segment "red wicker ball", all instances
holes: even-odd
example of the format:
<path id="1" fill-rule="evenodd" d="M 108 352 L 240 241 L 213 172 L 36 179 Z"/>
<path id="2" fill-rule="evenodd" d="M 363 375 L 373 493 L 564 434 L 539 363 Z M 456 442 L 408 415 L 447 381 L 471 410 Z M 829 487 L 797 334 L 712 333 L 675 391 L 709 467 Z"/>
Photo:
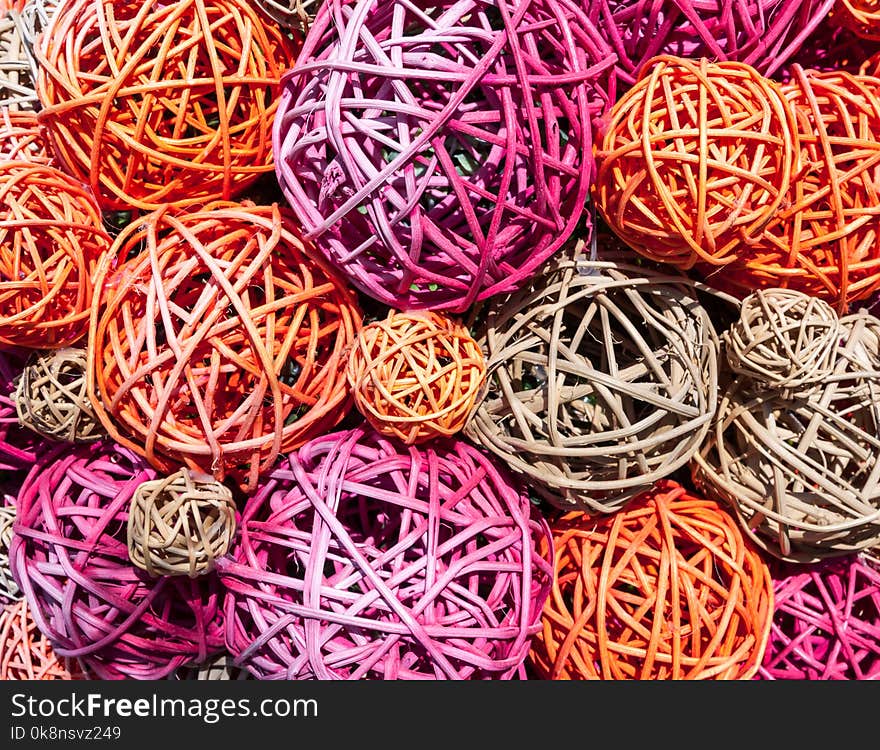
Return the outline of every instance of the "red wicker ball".
<path id="1" fill-rule="evenodd" d="M 35 113 L 28 111 L 16 111 L 0 106 L 0 162 L 13 161 L 28 161 L 49 164 L 51 160 L 44 134 L 40 128 Z"/>
<path id="2" fill-rule="evenodd" d="M 19 494 L 10 556 L 12 571 L 23 592 L 40 631 L 50 640 L 58 657 L 77 657 L 101 679 L 159 679 L 192 660 L 202 661 L 220 650 L 223 646 L 220 589 L 216 576 L 152 578 L 129 563 L 126 534 L 129 503 L 138 485 L 157 476 L 137 455 L 108 441 L 85 445 L 64 445 L 47 454 L 32 468 Z"/>
<path id="3" fill-rule="evenodd" d="M 778 563 L 773 566 L 775 607 L 767 652 L 756 679 L 779 680 L 880 680 L 880 563 L 866 556 L 857 555 L 808 566 Z"/>
<path id="4" fill-rule="evenodd" d="M 346 356 L 362 318 L 354 295 L 301 238 L 296 223 L 276 207 L 218 203 L 190 213 L 154 212 L 130 224 L 114 241 L 113 256 L 131 259 L 114 270 L 107 265 L 99 272 L 100 304 L 93 307 L 88 356 L 89 395 L 97 415 L 112 438 L 145 456 L 152 465 L 169 474 L 182 463 L 222 481 L 228 477 L 249 490 L 255 488 L 259 474 L 273 465 L 279 453 L 290 450 L 337 425 L 351 405 L 345 376 Z"/>
<path id="5" fill-rule="evenodd" d="M 441 441 L 407 448 L 364 427 L 317 438 L 280 463 L 246 504 L 238 549 L 217 563 L 226 589 L 227 644 L 239 664 L 261 679 L 509 679 L 519 676 L 553 576 L 547 555 L 549 529 L 534 513 L 524 492 L 482 452 L 462 441 Z"/>
<path id="6" fill-rule="evenodd" d="M 714 60 L 733 60 L 750 64 L 766 75 L 773 75 L 800 46 L 808 46 L 836 0 L 585 0 L 591 19 L 603 33 L 617 56 L 618 75 L 627 84 L 632 84 L 644 63 L 657 54 L 670 54 L 693 58 L 704 56 Z"/>
<path id="7" fill-rule="evenodd" d="M 329 0 L 323 3 L 310 30 L 298 64 L 286 78 L 273 134 L 278 178 L 283 191 L 311 237 L 361 291 L 397 309 L 430 308 L 462 312 L 479 299 L 522 286 L 541 263 L 561 247 L 580 221 L 593 172 L 591 119 L 602 114 L 614 99 L 613 54 L 574 0 L 441 0 L 427 5 L 406 0 Z"/>
<path id="8" fill-rule="evenodd" d="M 0 162 L 0 345 L 50 349 L 70 345 L 86 333 L 92 292 L 92 277 L 109 244 L 96 203 L 85 187 L 54 168 L 24 161 Z"/>
<path id="9" fill-rule="evenodd" d="M 542 626 L 532 648 L 531 662 L 539 676 L 548 679 L 664 680 L 669 679 L 749 679 L 756 673 L 765 652 L 773 609 L 773 590 L 768 566 L 740 532 L 735 520 L 713 501 L 695 497 L 671 480 L 663 480 L 614 515 L 595 517 L 573 512 L 556 521 L 552 529 L 555 554 L 556 579 L 544 609 Z"/>
<path id="10" fill-rule="evenodd" d="M 281 74 L 293 65 L 296 44 L 274 24 L 266 20 L 248 0 L 186 0 L 146 3 L 136 0 L 70 0 L 55 13 L 35 48 L 39 66 L 37 93 L 42 105 L 38 120 L 49 130 L 54 150 L 66 169 L 90 185 L 104 210 L 153 209 L 167 203 L 185 205 L 234 197 L 272 168 L 271 132 Z"/>

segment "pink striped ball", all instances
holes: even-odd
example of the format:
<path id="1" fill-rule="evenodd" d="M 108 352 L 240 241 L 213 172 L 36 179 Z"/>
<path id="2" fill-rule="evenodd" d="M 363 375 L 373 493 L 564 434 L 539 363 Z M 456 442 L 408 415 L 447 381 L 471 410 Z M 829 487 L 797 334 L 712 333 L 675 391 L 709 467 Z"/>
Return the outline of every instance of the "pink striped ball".
<path id="1" fill-rule="evenodd" d="M 553 575 L 551 559 L 542 557 L 537 548 L 551 549 L 547 524 L 532 513 L 528 497 L 493 460 L 463 441 L 434 442 L 407 448 L 363 427 L 317 438 L 278 464 L 246 506 L 237 549 L 217 564 L 226 589 L 226 641 L 238 664 L 260 679 L 517 679 L 534 635 Z"/>
<path id="2" fill-rule="evenodd" d="M 614 100 L 613 53 L 575 0 L 440 0 L 427 4 L 396 0 L 326 0 L 317 14 L 295 68 L 285 77 L 273 134 L 276 170 L 281 188 L 309 236 L 358 289 L 397 309 L 428 308 L 462 312 L 478 300 L 520 287 L 565 242 L 579 224 L 594 172 L 591 121 L 602 116 Z"/>
<path id="3" fill-rule="evenodd" d="M 51 640 L 56 654 L 62 657 L 77 657 L 100 679 L 160 679 L 189 661 L 203 661 L 223 648 L 220 589 L 216 575 L 197 578 L 152 578 L 129 563 L 126 541 L 128 509 L 134 491 L 141 482 L 155 478 L 157 474 L 132 452 L 108 441 L 84 445 L 61 445 L 41 458 L 30 472 L 19 493 L 10 558 L 13 573 L 28 602 L 39 630 Z"/>
<path id="4" fill-rule="evenodd" d="M 880 566 L 869 557 L 863 555 L 835 559 L 822 564 L 805 566 L 775 563 L 774 578 L 775 609 L 770 636 L 763 663 L 755 679 L 781 680 L 880 680 Z"/>

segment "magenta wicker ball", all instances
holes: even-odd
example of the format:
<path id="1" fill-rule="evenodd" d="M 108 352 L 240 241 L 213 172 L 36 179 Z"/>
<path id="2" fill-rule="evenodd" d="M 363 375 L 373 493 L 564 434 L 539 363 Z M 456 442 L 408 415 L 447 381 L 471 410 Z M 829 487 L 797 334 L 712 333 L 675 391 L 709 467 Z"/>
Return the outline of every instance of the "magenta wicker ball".
<path id="1" fill-rule="evenodd" d="M 617 57 L 617 74 L 625 84 L 633 84 L 643 63 L 660 53 L 692 58 L 706 57 L 714 61 L 730 60 L 748 63 L 766 75 L 771 75 L 804 45 L 809 45 L 812 34 L 823 22 L 835 0 L 583 0 L 591 19 L 607 39 Z"/>
<path id="2" fill-rule="evenodd" d="M 764 661 L 755 679 L 785 680 L 880 680 L 880 566 L 864 555 L 833 560 L 819 565 L 803 566 L 776 564 L 774 574 L 775 611 Z"/>
<path id="3" fill-rule="evenodd" d="M 27 360 L 27 355 L 17 351 L 0 347 L 0 490 L 13 491 L 9 484 L 14 484 L 18 477 L 14 476 L 15 472 L 29 469 L 34 463 L 38 454 L 45 449 L 45 441 L 34 433 L 19 426 L 15 405 L 12 396 L 15 390 L 15 378 L 22 372 Z"/>
<path id="4" fill-rule="evenodd" d="M 571 235 L 581 217 L 593 174 L 592 121 L 605 113 L 615 96 L 612 52 L 575 0 L 441 0 L 427 4 L 396 0 L 327 0 L 320 9 L 295 68 L 285 79 L 273 133 L 276 170 L 282 190 L 311 238 L 362 292 L 398 309 L 429 308 L 461 312 L 479 299 L 516 288 Z"/>
<path id="5" fill-rule="evenodd" d="M 156 477 L 156 473 L 132 452 L 107 441 L 83 445 L 62 445 L 50 452 L 32 468 L 19 494 L 10 556 L 12 572 L 27 600 L 39 630 L 50 639 L 58 656 L 77 657 L 100 679 L 160 679 L 191 660 L 203 661 L 223 648 L 220 588 L 216 575 L 199 578 L 152 578 L 129 563 L 126 541 L 128 506 L 139 483 Z"/>
<path id="6" fill-rule="evenodd" d="M 510 679 L 519 677 L 553 576 L 551 560 L 540 556 L 539 547 L 550 550 L 548 526 L 532 512 L 527 495 L 488 457 L 464 441 L 442 441 L 407 448 L 363 427 L 314 439 L 277 466 L 246 505 L 239 544 L 232 557 L 217 561 L 226 588 L 226 643 L 239 664 L 261 679 Z"/>

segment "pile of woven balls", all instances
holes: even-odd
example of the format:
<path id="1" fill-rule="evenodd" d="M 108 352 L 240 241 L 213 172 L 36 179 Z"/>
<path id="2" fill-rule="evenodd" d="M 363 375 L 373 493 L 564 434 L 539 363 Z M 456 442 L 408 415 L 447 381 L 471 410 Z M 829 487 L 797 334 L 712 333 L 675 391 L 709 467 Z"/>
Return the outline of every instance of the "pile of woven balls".
<path id="1" fill-rule="evenodd" d="M 880 680 L 880 316 L 880 63 L 880 8 L 866 0 L 439 0 L 428 4 L 398 0 L 0 0 L 0 679 L 173 679 L 595 679 Z"/>

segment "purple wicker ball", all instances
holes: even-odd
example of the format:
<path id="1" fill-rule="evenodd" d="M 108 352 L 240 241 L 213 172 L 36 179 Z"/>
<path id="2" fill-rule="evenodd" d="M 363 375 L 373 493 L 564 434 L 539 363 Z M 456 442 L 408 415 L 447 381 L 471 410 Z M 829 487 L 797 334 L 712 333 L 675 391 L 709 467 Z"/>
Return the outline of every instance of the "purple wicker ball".
<path id="1" fill-rule="evenodd" d="M 439 0 L 426 5 L 405 0 L 327 0 L 321 7 L 295 68 L 286 76 L 273 132 L 276 170 L 283 191 L 311 239 L 365 294 L 399 309 L 430 308 L 461 312 L 480 299 L 516 288 L 571 235 L 581 217 L 594 171 L 591 122 L 604 114 L 615 98 L 612 52 L 575 0 Z"/>
<path id="2" fill-rule="evenodd" d="M 463 441 L 436 442 L 407 448 L 362 427 L 317 438 L 278 465 L 245 507 L 239 544 L 232 557 L 217 561 L 226 588 L 226 643 L 239 664 L 261 679 L 505 679 L 518 678 L 552 580 L 552 562 L 539 554 L 539 544 L 550 550 L 548 525 L 532 514 L 528 497 L 487 456 Z"/>
<path id="3" fill-rule="evenodd" d="M 633 84 L 643 64 L 656 55 L 665 53 L 688 58 L 708 57 L 713 60 L 733 60 L 748 63 L 766 75 L 772 75 L 806 42 L 828 13 L 835 0 L 584 0 L 590 18 L 608 40 L 617 56 L 617 74 L 624 83 Z"/>
<path id="4" fill-rule="evenodd" d="M 19 476 L 15 473 L 32 467 L 39 453 L 45 449 L 45 440 L 19 425 L 14 401 L 11 399 L 15 389 L 14 379 L 20 374 L 26 363 L 26 356 L 17 351 L 6 348 L 0 348 L 0 492 L 5 491 L 14 494 L 17 490 Z"/>
<path id="5" fill-rule="evenodd" d="M 770 637 L 763 663 L 755 679 L 786 680 L 880 680 L 880 565 L 865 556 L 853 556 L 806 567 L 776 563 L 774 573 L 775 610 Z"/>
<path id="6" fill-rule="evenodd" d="M 224 647 L 219 580 L 214 575 L 200 578 L 152 578 L 129 563 L 126 541 L 128 509 L 134 491 L 141 482 L 157 477 L 154 471 L 133 453 L 108 441 L 84 445 L 62 445 L 47 453 L 31 470 L 18 496 L 16 519 L 10 553 L 12 572 L 28 602 L 39 630 L 52 640 L 57 655 L 78 658 L 101 679 L 159 679 L 191 660 L 203 661 Z"/>

